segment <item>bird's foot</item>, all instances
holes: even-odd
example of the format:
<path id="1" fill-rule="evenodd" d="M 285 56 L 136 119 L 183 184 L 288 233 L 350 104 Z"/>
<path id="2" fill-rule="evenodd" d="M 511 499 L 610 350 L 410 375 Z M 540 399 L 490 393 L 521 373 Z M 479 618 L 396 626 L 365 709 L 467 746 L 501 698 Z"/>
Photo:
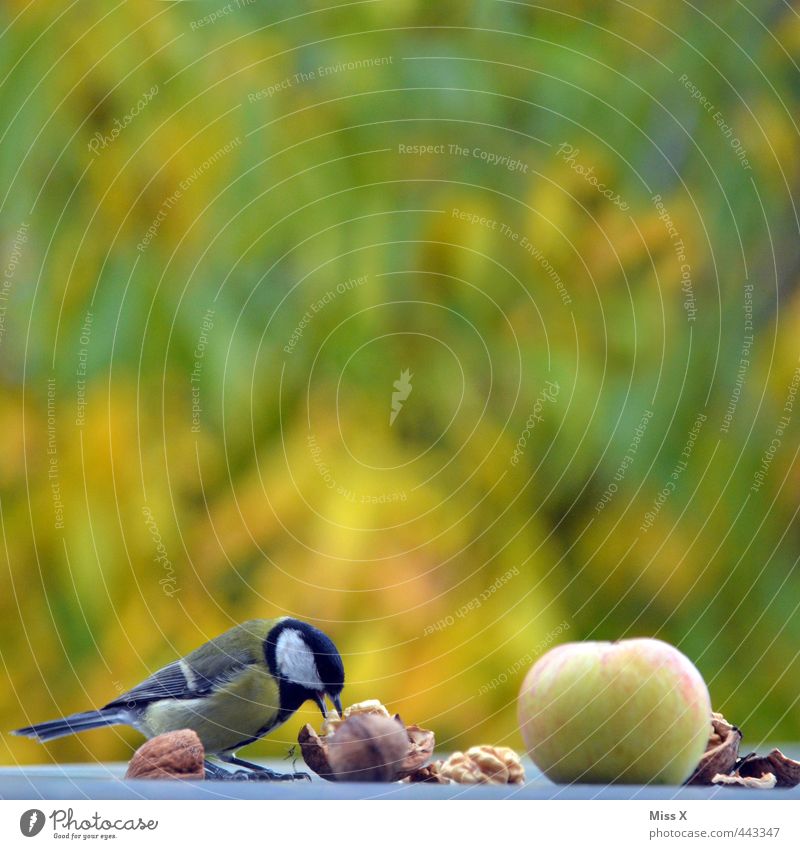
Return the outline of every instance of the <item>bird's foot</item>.
<path id="1" fill-rule="evenodd" d="M 240 781 L 278 781 L 282 782 L 300 780 L 306 780 L 311 781 L 311 777 L 306 773 L 302 772 L 298 772 L 283 774 L 263 767 L 256 769 L 240 769 L 227 775 L 233 780 Z"/>
<path id="2" fill-rule="evenodd" d="M 230 780 L 232 775 L 231 773 L 213 762 L 206 760 L 204 763 L 206 780 Z"/>
<path id="3" fill-rule="evenodd" d="M 240 767 L 233 772 L 225 772 L 225 779 L 240 781 L 283 781 L 306 780 L 311 781 L 311 777 L 307 773 L 295 771 L 287 774 L 279 773 L 261 765 L 237 758 L 230 753 L 220 758 L 224 763 L 232 767 Z"/>

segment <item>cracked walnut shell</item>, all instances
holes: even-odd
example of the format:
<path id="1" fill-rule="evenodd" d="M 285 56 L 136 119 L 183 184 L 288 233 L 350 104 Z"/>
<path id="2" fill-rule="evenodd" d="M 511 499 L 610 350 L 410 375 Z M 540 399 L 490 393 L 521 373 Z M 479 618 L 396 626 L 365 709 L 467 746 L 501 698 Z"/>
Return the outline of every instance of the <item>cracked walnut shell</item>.
<path id="1" fill-rule="evenodd" d="M 342 717 L 325 719 L 320 735 L 308 724 L 301 729 L 298 738 L 303 758 L 307 766 L 323 778 L 330 781 L 366 780 L 389 781 L 402 780 L 424 766 L 433 754 L 435 739 L 433 732 L 415 725 L 406 726 L 398 715 L 393 716 L 377 699 L 356 703 L 345 710 Z M 404 753 L 400 752 L 399 738 L 393 732 L 398 728 L 404 732 Z M 333 763 L 338 758 L 334 751 L 340 746 L 337 765 Z"/>
<path id="2" fill-rule="evenodd" d="M 764 781 L 770 774 L 774 779 L 774 786 L 789 788 L 796 787 L 800 782 L 800 763 L 786 756 L 778 749 L 773 749 L 767 756 L 749 755 L 738 764 L 736 774 L 744 779 L 751 779 Z"/>
<path id="3" fill-rule="evenodd" d="M 351 715 L 339 726 L 329 740 L 327 749 L 328 761 L 332 775 L 338 781 L 393 782 L 401 772 L 409 747 L 409 737 L 403 724 L 390 718 L 365 713 Z"/>
<path id="4" fill-rule="evenodd" d="M 389 711 L 378 699 L 372 699 L 357 703 L 345 708 L 342 717 L 332 715 L 324 720 L 322 726 L 322 736 L 329 736 L 333 734 L 337 728 L 353 715 L 372 715 L 387 718 L 391 718 Z"/>
<path id="5" fill-rule="evenodd" d="M 790 788 L 800 785 L 800 763 L 786 756 L 778 749 L 774 749 L 766 755 L 750 754 L 739 758 L 739 747 L 743 736 L 739 729 L 727 722 L 721 714 L 715 712 L 712 716 L 712 727 L 707 749 L 695 771 L 686 783 L 696 785 L 727 785 L 770 790 L 775 787 Z"/>
<path id="6" fill-rule="evenodd" d="M 714 783 L 715 776 L 722 774 L 728 774 L 733 771 L 738 761 L 740 744 L 742 739 L 742 734 L 737 727 L 728 723 L 720 713 L 712 713 L 710 735 L 706 750 L 694 772 L 685 783 L 691 785 L 709 785 Z"/>

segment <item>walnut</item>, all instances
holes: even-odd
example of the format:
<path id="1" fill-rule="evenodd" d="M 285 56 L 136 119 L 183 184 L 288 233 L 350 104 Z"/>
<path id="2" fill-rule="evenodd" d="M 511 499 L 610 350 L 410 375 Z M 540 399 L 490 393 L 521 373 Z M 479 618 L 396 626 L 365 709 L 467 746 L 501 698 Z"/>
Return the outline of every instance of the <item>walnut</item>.
<path id="1" fill-rule="evenodd" d="M 298 734 L 298 741 L 306 765 L 317 774 L 330 781 L 338 780 L 331 762 L 331 753 L 336 736 L 351 720 L 382 720 L 395 723 L 391 726 L 384 726 L 384 736 L 390 727 L 394 731 L 397 726 L 405 730 L 405 753 L 398 759 L 398 751 L 387 752 L 392 758 L 384 757 L 384 767 L 389 760 L 394 763 L 391 778 L 387 769 L 379 769 L 371 774 L 370 780 L 394 781 L 403 779 L 421 768 L 433 754 L 435 739 L 433 732 L 415 725 L 406 727 L 398 715 L 391 717 L 389 711 L 377 700 L 370 700 L 347 707 L 342 718 L 325 719 L 320 735 L 308 724 Z M 339 780 L 352 780 L 352 776 L 360 772 L 365 775 L 375 767 L 373 755 L 365 755 L 368 764 L 353 770 L 348 762 L 339 769 Z M 362 736 L 357 749 L 365 750 L 369 747 L 362 728 L 359 732 Z M 379 745 L 383 746 L 386 741 L 382 741 Z"/>
<path id="2" fill-rule="evenodd" d="M 390 718 L 389 710 L 377 699 L 360 702 L 346 708 L 343 713 L 342 717 L 331 715 L 323 721 L 322 730 L 323 735 L 327 736 L 331 734 L 347 719 L 351 716 L 359 714 L 366 714 Z"/>
<path id="3" fill-rule="evenodd" d="M 695 770 L 685 784 L 694 785 L 709 785 L 713 783 L 716 775 L 723 774 L 728 774 L 733 771 L 738 759 L 739 746 L 742 739 L 742 735 L 738 728 L 728 723 L 720 713 L 713 713 L 711 719 L 711 726 L 709 739 L 706 750 Z"/>
<path id="4" fill-rule="evenodd" d="M 125 777 L 129 779 L 163 779 L 167 778 L 194 779 L 201 779 L 205 778 L 204 755 L 204 748 L 197 734 L 192 730 L 185 729 L 160 735 L 149 740 L 136 750 L 130 762 Z"/>
<path id="5" fill-rule="evenodd" d="M 304 761 L 311 770 L 324 779 L 331 781 L 336 781 L 328 761 L 327 740 L 325 736 L 320 736 L 310 724 L 306 724 L 300 731 L 298 735 L 298 741 Z"/>
<path id="6" fill-rule="evenodd" d="M 742 776 L 737 773 L 733 775 L 720 774 L 714 777 L 712 783 L 716 785 L 741 786 L 741 787 L 755 789 L 773 789 L 776 785 L 776 778 L 774 774 L 770 773 L 766 773 L 758 777 Z"/>
<path id="7" fill-rule="evenodd" d="M 778 749 L 774 749 L 766 756 L 749 755 L 741 761 L 737 769 L 737 774 L 745 778 L 757 778 L 772 774 L 775 779 L 775 786 L 782 787 L 794 787 L 800 784 L 800 762 L 787 757 Z"/>
<path id="8" fill-rule="evenodd" d="M 738 754 L 742 735 L 738 728 L 727 723 L 722 714 L 714 713 L 712 717 L 712 726 L 707 749 L 694 773 L 688 780 L 686 784 L 729 785 L 770 790 L 774 787 L 794 787 L 800 784 L 800 763 L 787 757 L 777 749 L 773 749 L 768 755 L 762 756 L 752 753 L 740 758 Z"/>
<path id="9" fill-rule="evenodd" d="M 508 784 L 523 783 L 525 779 L 524 769 L 518 756 L 513 750 L 507 747 L 497 747 L 484 745 L 470 748 L 466 753 L 456 751 L 440 767 L 441 776 L 456 782 L 466 784 Z"/>
<path id="10" fill-rule="evenodd" d="M 435 746 L 435 736 L 433 732 L 415 725 L 405 727 L 409 738 L 409 749 L 404 760 L 398 772 L 398 778 L 401 779 L 415 772 L 424 766 L 432 756 Z M 402 723 L 399 715 L 395 715 L 395 720 Z"/>
<path id="11" fill-rule="evenodd" d="M 403 725 L 393 719 L 368 713 L 351 715 L 337 728 L 328 743 L 328 759 L 332 773 L 337 781 L 390 782 L 395 780 L 409 748 L 409 738 Z"/>
<path id="12" fill-rule="evenodd" d="M 441 771 L 442 761 L 437 761 L 419 768 L 404 778 L 403 781 L 407 783 L 426 783 L 447 784 L 451 783 L 450 779 L 442 775 Z"/>

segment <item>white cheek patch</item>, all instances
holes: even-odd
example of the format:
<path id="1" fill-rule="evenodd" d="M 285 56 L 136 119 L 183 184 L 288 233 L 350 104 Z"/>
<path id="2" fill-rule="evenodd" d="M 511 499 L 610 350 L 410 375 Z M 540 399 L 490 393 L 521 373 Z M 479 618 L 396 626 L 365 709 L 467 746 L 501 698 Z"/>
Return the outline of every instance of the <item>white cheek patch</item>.
<path id="1" fill-rule="evenodd" d="M 285 629 L 279 634 L 276 646 L 276 661 L 279 671 L 287 680 L 313 690 L 321 691 L 325 688 L 319 678 L 313 654 L 298 631 L 291 629 Z"/>

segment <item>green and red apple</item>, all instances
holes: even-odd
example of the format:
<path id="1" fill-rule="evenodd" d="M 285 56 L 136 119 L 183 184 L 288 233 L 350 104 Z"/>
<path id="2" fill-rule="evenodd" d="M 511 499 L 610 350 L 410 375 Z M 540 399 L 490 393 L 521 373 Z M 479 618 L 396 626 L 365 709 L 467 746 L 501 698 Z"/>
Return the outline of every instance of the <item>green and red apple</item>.
<path id="1" fill-rule="evenodd" d="M 526 676 L 519 698 L 519 722 L 530 758 L 552 780 L 558 783 L 680 784 L 688 778 L 704 752 L 710 735 L 711 702 L 703 677 L 690 660 L 673 646 L 656 639 L 631 639 L 618 642 L 591 642 L 563 644 L 549 651 L 537 661 Z"/>

